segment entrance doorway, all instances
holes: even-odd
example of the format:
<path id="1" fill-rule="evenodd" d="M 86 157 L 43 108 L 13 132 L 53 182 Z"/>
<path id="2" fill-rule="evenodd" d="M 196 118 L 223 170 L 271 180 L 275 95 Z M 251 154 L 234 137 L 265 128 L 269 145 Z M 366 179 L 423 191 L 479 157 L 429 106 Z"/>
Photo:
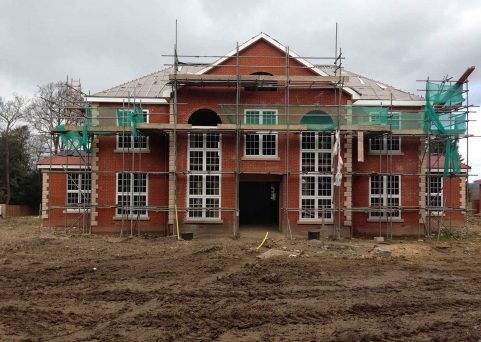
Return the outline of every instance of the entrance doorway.
<path id="1" fill-rule="evenodd" d="M 278 225 L 279 221 L 279 182 L 254 182 L 240 182 L 239 187 L 239 204 L 240 214 L 239 221 L 241 225 Z"/>

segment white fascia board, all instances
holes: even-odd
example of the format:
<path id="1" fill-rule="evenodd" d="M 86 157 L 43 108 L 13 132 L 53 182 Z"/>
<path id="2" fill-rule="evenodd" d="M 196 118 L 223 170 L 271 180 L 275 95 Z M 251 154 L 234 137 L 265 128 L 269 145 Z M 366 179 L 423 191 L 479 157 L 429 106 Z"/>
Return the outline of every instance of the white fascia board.
<path id="1" fill-rule="evenodd" d="M 282 51 L 286 51 L 286 47 L 281 44 L 277 41 L 265 33 L 261 32 L 261 33 L 255 36 L 239 46 L 238 50 L 240 51 L 251 45 L 261 39 L 264 39 Z M 304 59 L 299 57 L 297 54 L 290 50 L 289 51 L 289 56 L 296 59 L 297 61 L 306 66 L 321 76 L 329 76 L 328 74 L 317 68 L 311 63 Z M 229 58 L 236 56 L 237 52 L 237 49 L 234 49 L 225 56 L 219 59 L 212 64 L 205 68 L 195 73 L 198 74 L 203 74 L 218 65 L 225 61 Z"/>
<path id="2" fill-rule="evenodd" d="M 354 103 L 353 102 L 353 106 L 386 106 L 407 107 L 418 107 L 426 105 L 424 100 L 406 100 L 408 101 L 396 100 L 392 101 L 388 100 L 359 100 Z"/>
<path id="3" fill-rule="evenodd" d="M 429 172 L 442 173 L 444 172 L 444 169 L 434 169 L 428 170 L 430 169 L 425 169 L 425 173 L 426 172 L 428 173 L 425 175 L 429 176 Z M 461 173 L 467 173 L 468 171 L 468 169 L 466 168 L 462 168 L 460 169 Z M 449 172 L 453 172 L 453 169 L 451 168 L 450 167 Z"/>
<path id="4" fill-rule="evenodd" d="M 351 95 L 351 99 L 353 100 L 357 100 L 361 97 L 360 96 L 357 92 L 352 89 L 348 87 L 343 87 L 342 90 L 343 90 L 349 94 Z"/>
<path id="5" fill-rule="evenodd" d="M 155 104 L 167 104 L 168 102 L 166 99 L 162 98 L 146 98 L 138 97 L 134 98 L 116 97 L 105 97 L 89 96 L 85 98 L 87 102 L 94 103 L 132 103 Z"/>
<path id="6" fill-rule="evenodd" d="M 90 166 L 83 164 L 85 165 L 79 165 L 73 164 L 65 165 L 67 164 L 62 165 L 54 164 L 56 165 L 43 164 L 41 165 L 37 165 L 37 169 L 48 170 L 50 169 L 55 170 L 66 170 L 64 169 L 70 170 L 89 169 L 90 169 Z"/>

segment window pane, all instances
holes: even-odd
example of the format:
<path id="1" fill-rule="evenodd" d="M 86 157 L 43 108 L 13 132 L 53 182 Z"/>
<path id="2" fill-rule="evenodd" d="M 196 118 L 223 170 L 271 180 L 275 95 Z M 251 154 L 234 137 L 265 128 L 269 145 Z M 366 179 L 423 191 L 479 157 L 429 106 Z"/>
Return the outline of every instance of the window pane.
<path id="1" fill-rule="evenodd" d="M 192 171 L 199 171 L 203 169 L 203 151 L 190 151 L 190 168 L 188 168 Z"/>
<path id="2" fill-rule="evenodd" d="M 301 136 L 301 148 L 305 150 L 308 149 L 315 149 L 315 133 L 311 132 L 303 132 Z"/>
<path id="3" fill-rule="evenodd" d="M 136 138 L 132 137 L 134 144 L 134 148 L 147 148 L 147 137 L 145 136 L 139 135 L 138 134 Z"/>
<path id="4" fill-rule="evenodd" d="M 332 168 L 331 161 L 331 153 L 324 152 L 320 152 L 319 154 L 318 152 L 318 171 L 321 172 L 330 172 Z"/>
<path id="5" fill-rule="evenodd" d="M 77 205 L 79 202 L 79 196 L 78 192 L 68 192 L 67 195 L 67 204 L 70 205 Z"/>
<path id="6" fill-rule="evenodd" d="M 387 206 L 390 207 L 399 207 L 400 203 L 399 202 L 399 198 L 397 197 L 388 197 L 387 200 Z M 397 217 L 401 216 L 400 215 L 400 211 L 395 209 L 391 209 L 386 211 L 386 216 Z"/>
<path id="7" fill-rule="evenodd" d="M 309 177 L 303 176 L 301 182 L 301 187 L 302 185 L 301 192 L 301 196 L 315 196 L 315 177 Z"/>
<path id="8" fill-rule="evenodd" d="M 136 193 L 146 193 L 147 191 L 147 187 L 146 174 L 144 173 L 135 173 L 133 174 L 134 180 L 134 187 L 133 191 Z"/>
<path id="9" fill-rule="evenodd" d="M 217 151 L 207 151 L 206 154 L 207 155 L 206 166 L 207 171 L 218 171 L 220 167 L 219 164 L 219 152 Z"/>
<path id="10" fill-rule="evenodd" d="M 203 148 L 203 134 L 190 134 L 189 138 L 190 144 L 190 148 Z"/>
<path id="11" fill-rule="evenodd" d="M 130 196 L 128 195 L 118 195 L 117 198 L 117 214 L 120 215 L 124 214 L 127 215 L 130 213 L 130 208 L 129 210 L 130 202 Z"/>
<path id="12" fill-rule="evenodd" d="M 248 124 L 260 124 L 260 115 L 259 111 L 246 111 L 245 118 L 245 123 Z"/>
<path id="13" fill-rule="evenodd" d="M 267 156 L 277 155 L 276 154 L 276 135 L 272 134 L 266 134 L 261 138 L 263 138 L 262 145 L 262 155 Z"/>
<path id="14" fill-rule="evenodd" d="M 315 170 L 315 153 L 313 152 L 302 152 L 301 156 L 302 160 L 302 171 L 305 172 L 314 172 Z"/>
<path id="15" fill-rule="evenodd" d="M 301 217 L 304 218 L 314 218 L 316 217 L 314 208 L 315 200 L 313 199 L 302 199 L 301 204 Z"/>
<path id="16" fill-rule="evenodd" d="M 189 217 L 202 217 L 202 198 L 189 198 Z"/>
<path id="17" fill-rule="evenodd" d="M 81 187 L 83 190 L 90 191 L 91 189 L 91 174 L 89 173 L 85 173 L 80 177 L 82 178 L 81 183 Z"/>
<path id="18" fill-rule="evenodd" d="M 263 124 L 268 125 L 273 125 L 277 123 L 277 113 L 274 111 L 263 111 Z"/>
<path id="19" fill-rule="evenodd" d="M 399 181 L 400 176 L 388 176 L 387 179 L 387 191 L 388 195 L 398 195 L 400 194 Z"/>
<path id="20" fill-rule="evenodd" d="M 147 200 L 145 195 L 134 195 L 133 198 L 133 207 L 134 205 L 133 214 L 136 215 L 146 215 L 147 213 L 146 207 L 147 203 Z"/>
<path id="21" fill-rule="evenodd" d="M 320 176 L 319 178 L 318 176 L 318 196 L 327 197 L 331 197 L 332 195 L 332 178 L 331 176 L 325 177 Z"/>
<path id="22" fill-rule="evenodd" d="M 318 139 L 319 149 L 333 150 L 332 149 L 332 135 L 330 134 L 323 133 L 319 133 Z"/>
<path id="23" fill-rule="evenodd" d="M 189 195 L 202 195 L 202 176 L 200 175 L 190 175 L 189 178 Z"/>
<path id="24" fill-rule="evenodd" d="M 373 151 L 383 151 L 384 149 L 384 141 L 383 136 L 374 136 L 370 138 L 370 150 Z"/>
<path id="25" fill-rule="evenodd" d="M 219 199 L 217 198 L 206 198 L 206 217 L 210 218 L 214 218 L 219 217 L 219 209 L 218 211 L 219 205 Z"/>
<path id="26" fill-rule="evenodd" d="M 259 141 L 260 139 L 259 135 L 255 134 L 249 134 L 245 136 L 246 140 L 246 155 L 258 155 L 260 154 L 259 145 Z"/>
<path id="27" fill-rule="evenodd" d="M 375 175 L 370 177 L 371 189 L 371 195 L 382 195 L 384 191 L 383 186 L 383 176 L 379 176 Z"/>
<path id="28" fill-rule="evenodd" d="M 206 147 L 208 148 L 212 148 L 217 149 L 220 147 L 219 144 L 220 138 L 219 134 L 214 133 L 210 133 L 206 135 Z"/>
<path id="29" fill-rule="evenodd" d="M 67 176 L 67 190 L 78 190 L 79 186 L 79 174 L 77 173 L 68 173 Z"/>
<path id="30" fill-rule="evenodd" d="M 332 200 L 330 199 L 319 199 L 318 202 L 318 215 L 320 218 L 325 217 L 323 218 L 330 219 L 332 216 L 332 212 L 329 210 L 327 209 L 330 209 L 332 205 Z"/>
<path id="31" fill-rule="evenodd" d="M 219 195 L 219 186 L 220 181 L 219 176 L 213 176 L 210 175 L 206 176 L 206 195 Z"/>
<path id="32" fill-rule="evenodd" d="M 119 173 L 118 176 L 118 192 L 130 192 L 130 174 L 128 173 Z"/>
<path id="33" fill-rule="evenodd" d="M 400 151 L 400 137 L 398 136 L 388 136 L 387 139 L 387 147 L 388 151 Z"/>

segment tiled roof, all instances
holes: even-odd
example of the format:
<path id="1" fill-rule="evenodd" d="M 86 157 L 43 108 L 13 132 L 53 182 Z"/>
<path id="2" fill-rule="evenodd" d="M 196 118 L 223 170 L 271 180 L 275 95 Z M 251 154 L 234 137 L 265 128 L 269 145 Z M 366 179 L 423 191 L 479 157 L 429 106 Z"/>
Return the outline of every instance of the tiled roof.
<path id="1" fill-rule="evenodd" d="M 154 98 L 158 98 L 162 97 L 166 98 L 170 97 L 171 88 L 167 86 L 169 79 L 169 74 L 173 74 L 173 67 L 169 67 L 150 74 L 103 91 L 94 94 L 94 96 L 105 97 L 131 97 Z M 179 65 L 178 72 L 184 74 L 194 74 L 206 66 L 204 65 Z"/>
<path id="2" fill-rule="evenodd" d="M 344 86 L 351 88 L 359 94 L 362 100 L 391 100 L 391 93 L 392 95 L 392 100 L 401 101 L 422 101 L 423 97 L 399 89 L 385 83 L 373 80 L 365 76 L 343 69 L 342 71 L 342 75 L 350 77 L 348 81 L 344 83 Z M 317 65 L 318 68 L 329 75 L 334 76 L 335 74 L 335 67 L 332 65 Z"/>

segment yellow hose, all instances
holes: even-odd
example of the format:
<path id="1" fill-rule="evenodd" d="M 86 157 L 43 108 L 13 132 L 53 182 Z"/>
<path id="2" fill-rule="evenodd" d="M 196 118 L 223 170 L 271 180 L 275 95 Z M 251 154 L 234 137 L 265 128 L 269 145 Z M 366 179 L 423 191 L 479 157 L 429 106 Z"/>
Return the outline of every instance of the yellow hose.
<path id="1" fill-rule="evenodd" d="M 261 248 L 267 239 L 268 237 L 269 232 L 266 232 L 266 234 L 262 242 L 258 245 L 257 249 Z"/>

